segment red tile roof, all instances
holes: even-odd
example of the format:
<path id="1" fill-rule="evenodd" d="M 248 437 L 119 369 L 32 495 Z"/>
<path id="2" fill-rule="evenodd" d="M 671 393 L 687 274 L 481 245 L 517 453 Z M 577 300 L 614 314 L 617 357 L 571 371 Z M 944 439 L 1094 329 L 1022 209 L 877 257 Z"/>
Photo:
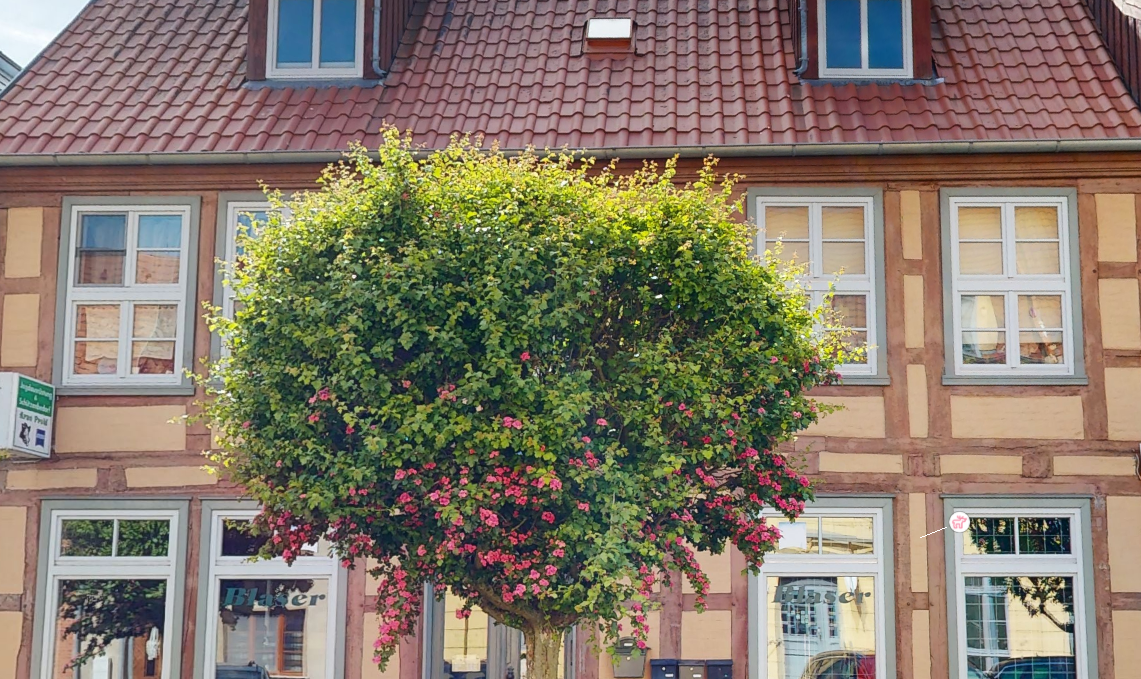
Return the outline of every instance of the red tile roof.
<path id="1" fill-rule="evenodd" d="M 801 84 L 796 78 L 787 0 L 420 0 L 386 84 L 372 87 L 251 86 L 244 82 L 247 0 L 94 0 L 0 101 L 0 154 L 142 154 L 342 150 L 352 139 L 374 144 L 382 120 L 415 130 L 417 141 L 439 147 L 452 132 L 481 132 L 510 149 L 527 145 L 600 149 L 659 146 L 799 144 L 823 142 L 935 142 L 973 140 L 1051 140 L 1141 137 L 1141 111 L 1126 91 L 1081 0 L 934 0 L 934 57 L 941 84 Z M 582 27 L 590 16 L 636 16 L 636 53 L 619 60 L 582 54 Z"/>

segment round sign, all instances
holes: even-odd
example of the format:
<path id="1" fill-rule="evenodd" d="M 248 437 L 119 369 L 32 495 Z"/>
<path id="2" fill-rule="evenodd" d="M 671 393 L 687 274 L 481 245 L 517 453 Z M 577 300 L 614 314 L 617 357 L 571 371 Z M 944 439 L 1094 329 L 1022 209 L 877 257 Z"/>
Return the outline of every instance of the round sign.
<path id="1" fill-rule="evenodd" d="M 951 530 L 957 533 L 963 533 L 969 528 L 969 518 L 964 512 L 955 512 L 950 516 L 949 523 Z"/>

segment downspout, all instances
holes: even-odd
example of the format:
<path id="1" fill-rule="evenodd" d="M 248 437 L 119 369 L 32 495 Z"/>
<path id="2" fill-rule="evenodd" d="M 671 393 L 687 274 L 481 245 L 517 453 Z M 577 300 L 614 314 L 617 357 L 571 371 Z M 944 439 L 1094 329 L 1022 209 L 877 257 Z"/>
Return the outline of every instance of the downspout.
<path id="1" fill-rule="evenodd" d="M 810 0 L 795 0 L 798 6 L 799 20 L 800 59 L 797 68 L 793 71 L 793 75 L 800 79 L 808 68 L 808 42 L 807 19 L 807 2 Z"/>
<path id="2" fill-rule="evenodd" d="M 384 79 L 388 73 L 386 69 L 382 69 L 380 65 L 380 24 L 382 0 L 373 0 L 373 31 L 372 58 L 371 62 L 373 70 L 379 79 Z"/>

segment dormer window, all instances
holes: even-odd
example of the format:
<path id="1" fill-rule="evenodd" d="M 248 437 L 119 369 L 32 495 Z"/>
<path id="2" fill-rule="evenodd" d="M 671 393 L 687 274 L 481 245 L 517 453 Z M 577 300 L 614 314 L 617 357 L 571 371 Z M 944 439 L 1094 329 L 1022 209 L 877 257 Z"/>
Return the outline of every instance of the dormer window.
<path id="1" fill-rule="evenodd" d="M 269 0 L 269 13 L 266 75 L 271 78 L 326 78 L 331 77 L 362 78 L 363 0 Z"/>
<path id="2" fill-rule="evenodd" d="M 871 78 L 912 78 L 912 32 L 909 0 L 818 0 L 820 38 L 820 77 L 852 79 Z"/>

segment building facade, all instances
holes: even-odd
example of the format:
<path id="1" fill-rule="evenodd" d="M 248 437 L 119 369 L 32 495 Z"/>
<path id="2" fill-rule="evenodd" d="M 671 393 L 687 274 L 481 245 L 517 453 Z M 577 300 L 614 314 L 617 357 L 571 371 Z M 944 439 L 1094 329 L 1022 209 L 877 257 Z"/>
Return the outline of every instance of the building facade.
<path id="1" fill-rule="evenodd" d="M 184 375 L 221 350 L 200 314 L 202 303 L 229 304 L 218 260 L 233 260 L 235 231 L 268 210 L 260 185 L 291 192 L 314 188 L 321 168 L 355 139 L 374 144 L 384 120 L 412 130 L 418 142 L 437 148 L 454 132 L 483 133 L 506 149 L 570 145 L 635 168 L 643 160 L 680 156 L 678 181 L 692 180 L 708 154 L 722 158 L 718 170 L 744 174 L 737 191 L 761 246 L 810 264 L 806 284 L 817 304 L 835 281 L 834 304 L 868 350 L 865 360 L 843 367 L 844 383 L 813 395 L 844 407 L 800 436 L 787 453 L 819 483 L 819 498 L 796 524 L 782 523 L 781 549 L 751 578 L 739 552 L 700 556 L 712 583 L 706 613 L 693 611 L 694 593 L 683 583 L 656 593 L 650 660 L 732 660 L 732 679 L 1130 679 L 1141 662 L 1141 230 L 1141 116 L 1119 48 L 1080 0 L 852 0 L 689 3 L 310 0 L 95 0 L 0 97 L 0 166 L 0 371 L 31 376 L 56 388 L 49 457 L 0 463 L 0 679 L 499 679 L 524 676 L 519 635 L 480 614 L 458 621 L 454 599 L 434 603 L 384 673 L 371 662 L 376 592 L 363 569 L 345 570 L 316 545 L 292 567 L 244 559 L 255 547 L 239 528 L 256 511 L 226 479 L 201 470 L 210 432 L 181 422 L 202 396 Z M 613 679 L 617 669 L 577 632 L 565 646 L 565 679 Z M 969 516 L 965 533 L 943 530 L 959 511 Z"/>

